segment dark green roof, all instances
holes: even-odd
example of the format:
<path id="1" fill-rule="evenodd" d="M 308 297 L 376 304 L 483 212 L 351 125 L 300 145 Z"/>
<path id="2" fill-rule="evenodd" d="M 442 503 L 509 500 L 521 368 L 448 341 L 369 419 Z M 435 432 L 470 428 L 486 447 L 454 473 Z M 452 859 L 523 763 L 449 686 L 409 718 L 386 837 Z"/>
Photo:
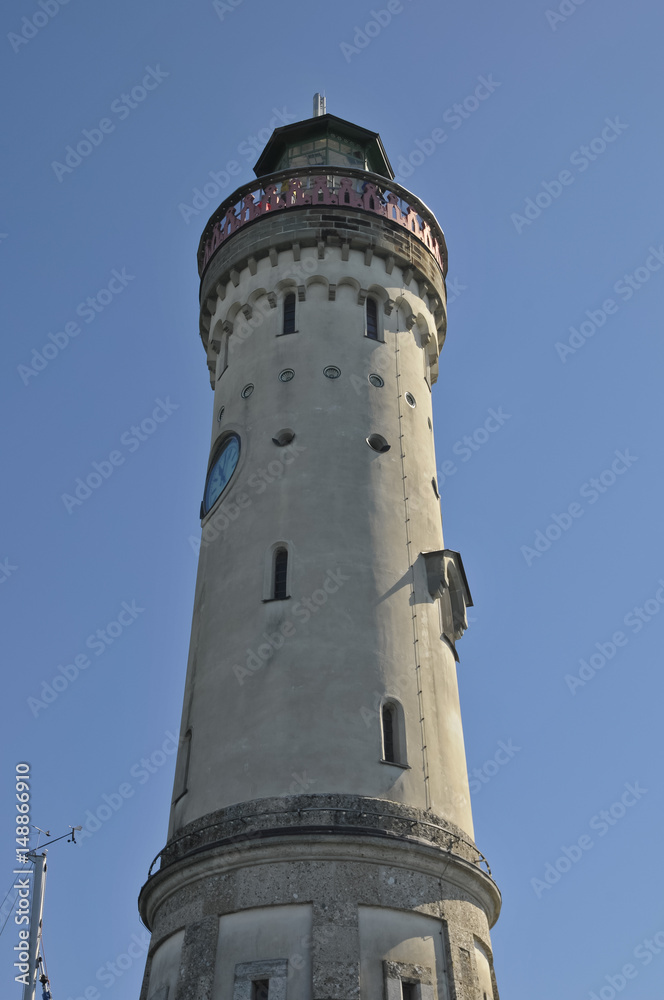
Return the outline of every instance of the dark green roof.
<path id="1" fill-rule="evenodd" d="M 293 144 L 322 138 L 329 134 L 340 135 L 360 145 L 366 150 L 368 170 L 394 180 L 394 174 L 381 140 L 379 134 L 332 115 L 326 114 L 275 129 L 253 169 L 257 177 L 264 176 L 275 171 L 286 149 Z"/>

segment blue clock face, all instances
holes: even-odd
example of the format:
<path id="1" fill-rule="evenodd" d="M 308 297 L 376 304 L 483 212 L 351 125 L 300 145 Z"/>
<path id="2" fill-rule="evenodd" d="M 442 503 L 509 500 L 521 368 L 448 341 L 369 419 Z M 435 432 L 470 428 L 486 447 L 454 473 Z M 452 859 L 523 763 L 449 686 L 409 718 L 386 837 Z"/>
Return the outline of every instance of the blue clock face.
<path id="1" fill-rule="evenodd" d="M 236 468 L 240 452 L 240 439 L 236 434 L 226 439 L 221 449 L 216 456 L 209 470 L 205 488 L 203 506 L 203 515 L 207 514 L 214 505 L 228 484 Z"/>

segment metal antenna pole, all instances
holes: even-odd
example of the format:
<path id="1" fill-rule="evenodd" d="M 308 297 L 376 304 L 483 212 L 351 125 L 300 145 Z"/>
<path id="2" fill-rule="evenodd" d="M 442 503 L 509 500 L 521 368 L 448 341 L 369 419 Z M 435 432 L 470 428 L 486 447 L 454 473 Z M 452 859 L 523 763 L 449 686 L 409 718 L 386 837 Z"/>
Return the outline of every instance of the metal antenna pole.
<path id="1" fill-rule="evenodd" d="M 29 853 L 25 856 L 35 864 L 30 917 L 30 927 L 28 943 L 29 964 L 28 983 L 24 985 L 22 1000 L 34 1000 L 38 973 L 38 950 L 42 924 L 45 888 L 47 852 L 39 855 Z"/>

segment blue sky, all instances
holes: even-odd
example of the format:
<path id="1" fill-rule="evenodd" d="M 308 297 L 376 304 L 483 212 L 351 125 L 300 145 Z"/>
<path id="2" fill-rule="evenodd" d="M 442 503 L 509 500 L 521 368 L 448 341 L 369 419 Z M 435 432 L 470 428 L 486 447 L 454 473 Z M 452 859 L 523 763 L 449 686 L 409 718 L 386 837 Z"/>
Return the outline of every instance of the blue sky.
<path id="1" fill-rule="evenodd" d="M 4 161 L 0 241 L 4 328 L 0 402 L 4 432 L 0 596 L 4 625 L 2 892 L 10 883 L 13 856 L 14 764 L 31 762 L 34 822 L 56 836 L 108 803 L 109 818 L 75 848 L 64 840 L 50 850 L 44 942 L 54 998 L 76 1000 L 93 986 L 108 1000 L 138 996 L 145 950 L 135 897 L 165 837 L 188 643 L 196 566 L 193 548 L 207 459 L 212 399 L 197 324 L 196 246 L 207 216 L 250 172 L 272 120 L 309 118 L 314 90 L 326 91 L 328 111 L 378 132 L 403 183 L 432 207 L 446 234 L 450 256 L 449 331 L 433 400 L 446 545 L 461 551 L 475 602 L 458 669 L 477 838 L 504 895 L 503 913 L 492 934 L 500 995 L 511 1000 L 611 997 L 629 965 L 620 994 L 626 1000 L 653 1000 L 664 980 L 664 917 L 656 888 L 663 810 L 661 779 L 661 648 L 664 614 L 661 496 L 661 318 L 664 283 L 664 221 L 661 203 L 662 8 L 653 2 L 470 2 L 452 5 L 420 0 L 392 4 L 391 22 L 364 34 L 372 7 L 339 0 L 332 6 L 245 0 L 217 11 L 211 3 L 57 3 L 8 0 L 1 14 Z M 234 159 L 242 168 L 197 215 L 182 208 Z M 15 932 L 10 920 L 0 942 L 2 996 L 19 996 L 11 968 Z M 96 467 L 109 473 L 99 488 L 69 511 L 61 498 Z M 43 709 L 30 702 L 68 664 L 72 681 Z M 58 167 L 86 130 L 95 144 L 81 162 Z M 127 104 L 122 96 L 146 81 L 145 99 Z M 130 428 L 154 417 L 154 430 L 139 439 Z M 502 415 L 497 430 L 483 429 L 491 410 Z"/>

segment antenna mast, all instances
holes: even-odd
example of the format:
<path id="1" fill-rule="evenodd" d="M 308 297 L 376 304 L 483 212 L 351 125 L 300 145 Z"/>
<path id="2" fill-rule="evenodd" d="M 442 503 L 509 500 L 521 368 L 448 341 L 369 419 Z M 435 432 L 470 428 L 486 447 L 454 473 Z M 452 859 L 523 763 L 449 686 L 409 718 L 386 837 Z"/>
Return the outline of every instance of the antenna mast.
<path id="1" fill-rule="evenodd" d="M 326 114 L 326 98 L 319 93 L 315 93 L 313 100 L 313 116 L 316 117 L 321 116 Z"/>
<path id="2" fill-rule="evenodd" d="M 22 1000 L 34 1000 L 41 960 L 39 956 L 43 916 L 45 886 L 47 863 L 46 851 L 40 854 L 35 853 L 39 848 L 24 854 L 25 860 L 34 862 L 34 880 L 32 888 L 30 915 L 30 926 L 28 942 L 28 981 L 24 984 Z M 75 832 L 82 830 L 81 826 L 70 826 L 70 832 L 48 842 L 44 847 L 63 839 L 68 838 L 68 843 L 75 843 Z M 40 979 L 43 987 L 43 994 L 46 995 L 47 976 L 43 975 Z M 41 833 L 48 835 L 48 831 L 42 831 L 35 827 Z"/>
<path id="3" fill-rule="evenodd" d="M 38 966 L 37 960 L 42 926 L 45 884 L 47 865 L 46 851 L 39 855 L 28 853 L 25 857 L 34 862 L 34 878 L 32 894 L 32 903 L 30 915 L 30 929 L 28 943 L 28 982 L 24 984 L 22 1000 L 34 1000 L 37 980 Z"/>

